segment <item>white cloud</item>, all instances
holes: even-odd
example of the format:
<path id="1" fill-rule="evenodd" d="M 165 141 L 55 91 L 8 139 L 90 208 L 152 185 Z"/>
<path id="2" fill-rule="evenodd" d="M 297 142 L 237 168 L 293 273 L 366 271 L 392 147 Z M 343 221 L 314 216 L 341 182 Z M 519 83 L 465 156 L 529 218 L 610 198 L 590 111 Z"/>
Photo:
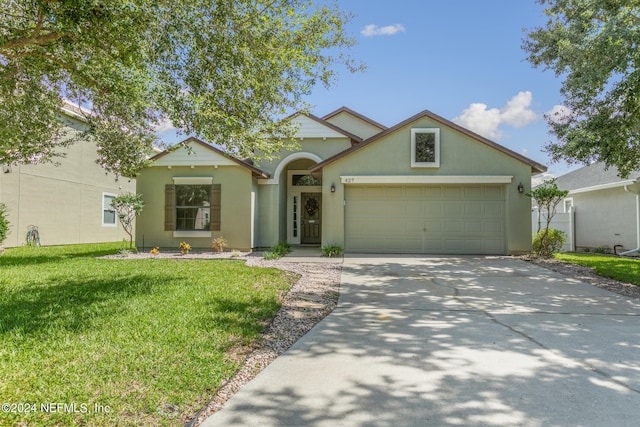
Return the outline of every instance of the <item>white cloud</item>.
<path id="1" fill-rule="evenodd" d="M 556 175 L 550 172 L 544 172 L 544 173 L 533 176 L 532 175 L 531 182 L 532 188 L 534 188 L 537 186 L 542 184 L 543 182 L 557 177 Z"/>
<path id="2" fill-rule="evenodd" d="M 173 124 L 170 119 L 166 118 L 163 118 L 160 122 L 156 123 L 155 128 L 155 132 L 157 133 L 161 133 L 170 131 L 174 131 L 177 129 Z"/>
<path id="3" fill-rule="evenodd" d="M 532 94 L 529 90 L 524 92 L 520 92 L 510 100 L 507 104 L 501 111 L 501 117 L 503 122 L 517 128 L 525 126 L 534 122 L 538 118 L 535 112 L 529 109 L 532 102 Z"/>
<path id="4" fill-rule="evenodd" d="M 496 108 L 487 109 L 487 105 L 482 103 L 472 103 L 468 108 L 463 111 L 461 115 L 453 119 L 454 122 L 479 134 L 488 138 L 495 139 L 500 139 L 502 134 L 498 129 L 501 122 L 500 114 L 500 110 Z"/>
<path id="5" fill-rule="evenodd" d="M 554 105 L 551 110 L 545 113 L 545 117 L 554 122 L 560 124 L 566 121 L 571 114 L 571 110 L 567 107 L 562 105 Z"/>
<path id="6" fill-rule="evenodd" d="M 366 37 L 395 35 L 395 34 L 406 31 L 405 27 L 401 24 L 397 24 L 381 27 L 374 24 L 368 24 L 361 30 L 361 34 Z"/>
<path id="7" fill-rule="evenodd" d="M 532 123 L 538 119 L 537 114 L 529 108 L 532 101 L 532 94 L 528 91 L 517 93 L 502 109 L 494 108 L 488 108 L 487 104 L 479 103 L 473 103 L 457 117 L 453 119 L 454 122 L 475 132 L 490 139 L 499 140 L 503 134 L 499 128 L 503 123 L 517 128 L 525 126 Z"/>

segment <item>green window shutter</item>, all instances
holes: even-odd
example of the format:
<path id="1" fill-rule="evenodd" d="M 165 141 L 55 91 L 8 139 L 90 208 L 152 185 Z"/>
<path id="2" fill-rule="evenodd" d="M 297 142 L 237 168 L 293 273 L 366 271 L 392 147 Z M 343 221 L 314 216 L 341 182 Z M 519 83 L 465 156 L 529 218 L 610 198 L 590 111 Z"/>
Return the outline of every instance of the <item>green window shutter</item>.
<path id="1" fill-rule="evenodd" d="M 220 231 L 221 227 L 221 184 L 213 184 L 211 187 L 211 212 L 210 231 Z"/>
<path id="2" fill-rule="evenodd" d="M 164 220 L 165 218 L 164 229 L 166 231 L 175 231 L 175 185 L 171 184 L 165 184 L 165 211 Z"/>

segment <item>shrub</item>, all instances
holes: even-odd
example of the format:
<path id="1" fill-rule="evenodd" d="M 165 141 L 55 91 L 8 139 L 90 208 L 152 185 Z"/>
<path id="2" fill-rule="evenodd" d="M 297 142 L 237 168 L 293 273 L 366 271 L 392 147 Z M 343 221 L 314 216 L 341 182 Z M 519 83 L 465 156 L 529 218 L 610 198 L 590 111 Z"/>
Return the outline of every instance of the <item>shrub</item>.
<path id="1" fill-rule="evenodd" d="M 342 247 L 338 245 L 333 244 L 331 245 L 326 245 L 321 247 L 322 255 L 326 257 L 337 257 L 341 256 L 343 252 L 343 248 Z"/>
<path id="2" fill-rule="evenodd" d="M 189 253 L 191 249 L 191 245 L 184 241 L 180 243 L 179 248 L 182 255 L 188 254 Z"/>
<path id="3" fill-rule="evenodd" d="M 241 256 L 241 252 L 238 250 L 236 249 L 231 252 L 231 257 L 239 257 Z"/>
<path id="4" fill-rule="evenodd" d="M 605 247 L 598 247 L 593 250 L 594 253 L 602 254 L 606 254 L 607 252 L 607 248 Z"/>
<path id="5" fill-rule="evenodd" d="M 6 239 L 8 232 L 9 226 L 9 222 L 6 217 L 7 215 L 8 209 L 5 204 L 1 203 L 0 204 L 0 245 Z"/>
<path id="6" fill-rule="evenodd" d="M 225 248 L 228 244 L 227 240 L 222 236 L 220 236 L 212 240 L 212 248 L 218 253 L 222 253 L 224 250 L 224 246 Z"/>
<path id="7" fill-rule="evenodd" d="M 160 253 L 159 247 L 154 247 L 154 248 L 150 250 L 150 254 L 155 255 L 159 255 Z"/>
<path id="8" fill-rule="evenodd" d="M 553 253 L 559 251 L 566 241 L 566 234 L 562 231 L 550 228 L 548 230 L 544 229 L 540 231 L 534 236 L 533 245 L 533 250 L 538 256 L 545 257 L 551 257 Z"/>
<path id="9" fill-rule="evenodd" d="M 281 257 L 285 255 L 291 251 L 291 245 L 285 242 L 280 242 L 282 243 L 279 243 L 273 247 L 272 247 L 271 251 L 276 253 Z"/>
<path id="10" fill-rule="evenodd" d="M 282 256 L 280 254 L 274 251 L 265 251 L 263 254 L 263 258 L 266 260 L 273 260 L 278 259 Z"/>

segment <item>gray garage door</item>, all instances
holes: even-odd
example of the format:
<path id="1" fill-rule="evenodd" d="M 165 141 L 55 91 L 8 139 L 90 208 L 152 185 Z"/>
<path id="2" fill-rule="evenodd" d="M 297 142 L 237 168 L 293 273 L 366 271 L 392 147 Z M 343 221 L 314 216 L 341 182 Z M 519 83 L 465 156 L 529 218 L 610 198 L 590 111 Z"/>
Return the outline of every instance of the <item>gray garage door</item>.
<path id="1" fill-rule="evenodd" d="M 500 185 L 369 185 L 347 185 L 345 191 L 345 250 L 352 252 L 458 254 L 503 254 L 505 250 L 505 188 Z"/>

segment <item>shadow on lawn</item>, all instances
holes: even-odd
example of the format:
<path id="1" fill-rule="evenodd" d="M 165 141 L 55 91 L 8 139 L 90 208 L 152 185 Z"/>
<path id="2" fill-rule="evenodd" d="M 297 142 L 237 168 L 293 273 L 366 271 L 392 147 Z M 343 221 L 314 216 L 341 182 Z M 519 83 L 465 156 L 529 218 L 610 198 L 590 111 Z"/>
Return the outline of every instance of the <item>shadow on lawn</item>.
<path id="1" fill-rule="evenodd" d="M 77 258 L 91 258 L 114 254 L 119 250 L 115 247 L 100 247 L 92 248 L 85 245 L 78 245 L 76 250 L 70 249 L 73 246 L 61 247 L 31 247 L 9 248 L 3 256 L 0 256 L 0 267 L 23 266 L 51 263 L 56 263 Z"/>
<path id="2" fill-rule="evenodd" d="M 136 274 L 124 277 L 109 279 L 90 279 L 74 280 L 63 277 L 49 279 L 49 283 L 22 288 L 18 291 L 5 295 L 0 303 L 0 333 L 18 330 L 24 334 L 31 334 L 49 328 L 63 329 L 73 331 L 82 329 L 88 326 L 90 320 L 98 317 L 113 316 L 125 309 L 124 305 L 116 302 L 139 295 L 152 293 L 153 288 L 162 286 L 176 278 L 163 278 L 157 275 Z"/>

